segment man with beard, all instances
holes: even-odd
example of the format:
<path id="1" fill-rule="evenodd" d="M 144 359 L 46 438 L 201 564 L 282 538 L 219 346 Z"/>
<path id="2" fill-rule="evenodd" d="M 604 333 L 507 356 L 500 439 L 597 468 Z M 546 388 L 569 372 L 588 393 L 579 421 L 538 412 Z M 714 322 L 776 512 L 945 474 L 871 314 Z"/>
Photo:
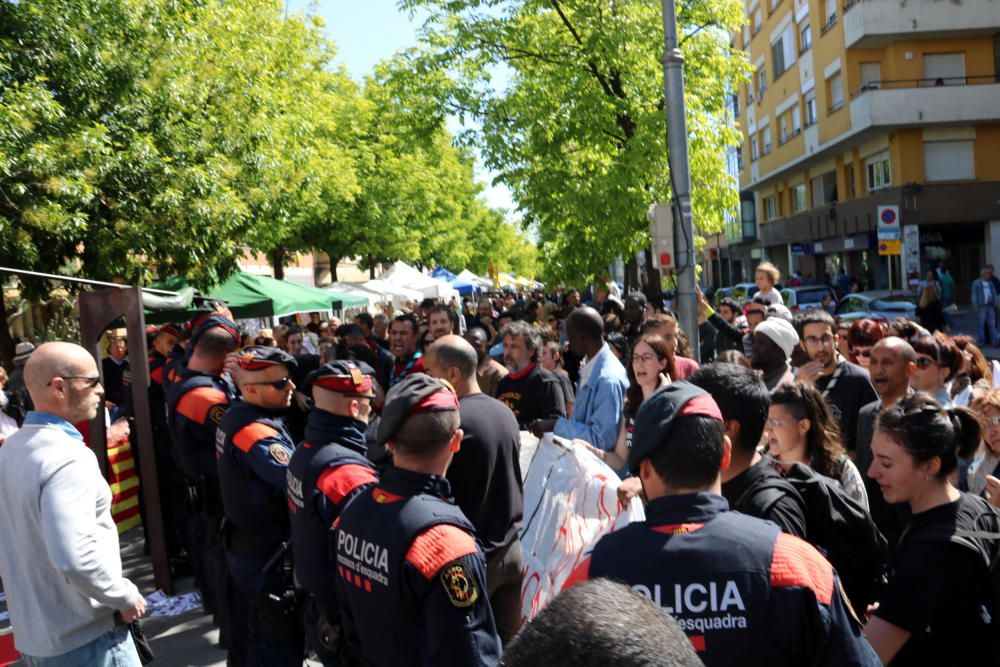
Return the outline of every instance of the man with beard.
<path id="1" fill-rule="evenodd" d="M 751 364 L 753 368 L 762 372 L 762 378 L 768 390 L 772 390 L 780 384 L 794 381 L 794 377 L 790 371 L 789 360 L 794 349 L 799 343 L 799 338 L 793 326 L 783 319 L 776 317 L 766 320 L 756 327 L 753 336 Z"/>
<path id="2" fill-rule="evenodd" d="M 422 354 L 417 348 L 419 332 L 419 324 L 416 317 L 410 313 L 396 316 L 389 329 L 390 351 L 395 355 L 396 359 L 389 381 L 390 388 L 411 374 L 423 372 L 424 368 Z"/>
<path id="3" fill-rule="evenodd" d="M 522 430 L 527 430 L 535 420 L 557 419 L 565 416 L 565 404 L 560 381 L 555 375 L 541 367 L 538 361 L 541 345 L 541 339 L 536 329 L 527 323 L 519 321 L 506 325 L 501 332 L 504 348 L 504 365 L 510 373 L 498 382 L 498 399 L 505 403 L 514 413 Z"/>
<path id="4" fill-rule="evenodd" d="M 878 398 L 867 372 L 862 368 L 841 357 L 837 350 L 838 337 L 833 317 L 826 311 L 814 308 L 803 315 L 798 324 L 801 345 L 811 360 L 796 371 L 796 378 L 802 382 L 813 383 L 822 393 L 841 426 L 845 448 L 850 452 L 854 452 L 859 409 Z"/>
<path id="5" fill-rule="evenodd" d="M 431 339 L 436 340 L 446 335 L 454 333 L 453 311 L 446 304 L 437 304 L 430 308 L 428 319 L 429 329 Z"/>
<path id="6" fill-rule="evenodd" d="M 630 346 L 634 343 L 640 332 L 640 328 L 645 320 L 647 299 L 643 293 L 639 292 L 633 292 L 628 294 L 624 302 L 623 317 L 625 324 L 623 333 Z"/>

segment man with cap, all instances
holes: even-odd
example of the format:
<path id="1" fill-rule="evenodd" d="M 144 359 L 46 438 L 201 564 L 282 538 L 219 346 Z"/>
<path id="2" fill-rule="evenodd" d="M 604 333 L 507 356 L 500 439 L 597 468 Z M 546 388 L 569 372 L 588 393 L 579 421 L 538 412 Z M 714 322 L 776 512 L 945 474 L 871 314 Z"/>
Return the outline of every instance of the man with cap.
<path id="1" fill-rule="evenodd" d="M 297 366 L 294 357 L 279 348 L 252 346 L 241 351 L 238 360 L 237 381 L 242 397 L 231 405 L 219 426 L 216 441 L 220 488 L 226 520 L 224 535 L 226 558 L 234 584 L 228 603 L 233 637 L 241 644 L 245 638 L 247 665 L 277 667 L 302 664 L 304 652 L 301 621 L 294 609 L 294 593 L 288 596 L 287 555 L 284 545 L 291 539 L 286 494 L 286 473 L 295 445 L 286 428 L 284 418 L 296 387 L 291 377 Z"/>
<path id="2" fill-rule="evenodd" d="M 444 475 L 462 440 L 458 398 L 446 383 L 423 374 L 413 374 L 390 389 L 380 422 L 378 440 L 393 452 L 393 462 L 383 472 L 377 485 L 358 494 L 341 510 L 334 537 L 337 564 L 336 577 L 345 637 L 357 663 L 389 667 L 456 665 L 496 665 L 500 657 L 500 643 L 486 592 L 486 563 L 471 523 L 450 500 L 451 488 Z"/>
<path id="3" fill-rule="evenodd" d="M 189 325 L 192 334 L 187 355 L 169 364 L 163 376 L 164 381 L 173 370 L 173 380 L 165 389 L 167 424 L 172 440 L 174 459 L 186 478 L 187 518 L 186 543 L 194 569 L 195 583 L 201 592 L 205 610 L 216 616 L 216 622 L 226 632 L 225 605 L 228 576 L 223 549 L 219 537 L 219 526 L 223 517 L 215 453 L 215 442 L 218 425 L 235 396 L 235 388 L 225 374 L 227 357 L 237 348 L 238 332 L 234 322 L 214 312 L 205 312 L 196 316 Z"/>
<path id="4" fill-rule="evenodd" d="M 657 391 L 642 404 L 636 417 L 628 463 L 630 471 L 640 479 L 647 498 L 646 519 L 602 537 L 566 581 L 565 588 L 584 580 L 603 577 L 622 581 L 673 615 L 706 665 L 881 665 L 878 659 L 845 608 L 837 574 L 820 553 L 802 539 L 784 533 L 774 524 L 733 512 L 721 494 L 721 473 L 730 465 L 731 449 L 719 408 L 709 394 L 688 382 L 676 382 Z"/>
<path id="5" fill-rule="evenodd" d="M 372 368 L 362 362 L 338 360 L 322 366 L 308 377 L 303 390 L 312 397 L 314 404 L 307 423 L 304 440 L 296 449 L 288 465 L 287 490 L 296 581 L 311 594 L 305 612 L 306 641 L 324 665 L 339 665 L 338 650 L 340 627 L 334 572 L 337 568 L 331 552 L 329 531 L 342 506 L 360 490 L 376 481 L 376 472 L 366 456 L 365 434 L 376 395 Z"/>
<path id="6" fill-rule="evenodd" d="M 795 329 L 790 323 L 779 317 L 767 319 L 756 327 L 753 333 L 751 364 L 753 368 L 762 372 L 762 378 L 768 390 L 773 390 L 780 384 L 794 382 L 794 376 L 791 372 L 789 363 L 792 353 L 799 344 L 799 337 Z"/>

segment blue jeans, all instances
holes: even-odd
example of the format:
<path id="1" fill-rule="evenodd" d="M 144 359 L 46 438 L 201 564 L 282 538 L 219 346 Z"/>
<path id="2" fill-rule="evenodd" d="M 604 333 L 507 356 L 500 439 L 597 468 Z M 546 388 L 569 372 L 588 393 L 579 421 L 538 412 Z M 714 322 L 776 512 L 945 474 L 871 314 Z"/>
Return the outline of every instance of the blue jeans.
<path id="1" fill-rule="evenodd" d="M 35 657 L 24 654 L 21 657 L 24 664 L 29 667 L 141 667 L 141 663 L 130 633 L 126 626 L 117 626 L 115 629 L 98 637 L 85 645 L 59 656 L 49 657 Z"/>
<path id="2" fill-rule="evenodd" d="M 987 342 L 991 345 L 997 345 L 998 339 L 998 333 L 996 323 L 996 311 L 993 305 L 987 306 L 979 306 L 978 311 L 979 335 L 981 336 L 984 331 L 984 326 L 988 328 L 988 334 L 989 338 Z"/>

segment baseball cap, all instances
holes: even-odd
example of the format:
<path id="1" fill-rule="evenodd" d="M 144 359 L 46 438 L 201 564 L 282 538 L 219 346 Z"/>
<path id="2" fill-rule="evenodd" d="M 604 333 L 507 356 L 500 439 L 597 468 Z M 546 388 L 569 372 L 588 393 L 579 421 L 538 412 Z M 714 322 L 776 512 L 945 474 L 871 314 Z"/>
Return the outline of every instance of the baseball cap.
<path id="1" fill-rule="evenodd" d="M 307 395 L 312 395 L 313 386 L 350 396 L 365 395 L 372 389 L 375 372 L 367 363 L 349 360 L 338 360 L 326 364 L 309 374 L 301 391 Z"/>
<path id="2" fill-rule="evenodd" d="M 710 394 L 693 384 L 683 381 L 672 383 L 658 390 L 642 403 L 635 418 L 632 436 L 632 445 L 628 457 L 628 468 L 633 475 L 638 472 L 641 461 L 650 456 L 670 440 L 673 427 L 679 417 L 699 415 L 723 420 L 720 409 Z"/>
<path id="3" fill-rule="evenodd" d="M 378 444 L 383 445 L 392 439 L 411 415 L 427 412 L 444 411 L 459 411 L 458 398 L 450 384 L 422 373 L 416 373 L 408 376 L 398 383 L 388 392 L 379 423 L 377 435 Z"/>

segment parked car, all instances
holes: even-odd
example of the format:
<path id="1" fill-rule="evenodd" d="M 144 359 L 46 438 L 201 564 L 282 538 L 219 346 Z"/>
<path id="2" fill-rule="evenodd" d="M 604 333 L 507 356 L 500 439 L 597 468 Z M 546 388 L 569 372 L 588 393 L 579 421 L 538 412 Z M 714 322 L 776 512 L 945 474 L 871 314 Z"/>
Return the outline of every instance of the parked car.
<path id="1" fill-rule="evenodd" d="M 859 319 L 867 318 L 889 322 L 897 317 L 903 316 L 911 320 L 916 320 L 917 296 L 911 293 L 882 290 L 883 291 L 869 291 L 846 294 L 838 303 L 835 312 L 835 316 L 839 322 L 852 322 Z"/>
<path id="2" fill-rule="evenodd" d="M 714 301 L 716 308 L 723 298 L 728 297 L 732 298 L 742 305 L 753 298 L 754 295 L 759 291 L 755 283 L 749 282 L 745 283 L 741 283 L 728 287 L 721 288 L 715 291 Z"/>
<path id="3" fill-rule="evenodd" d="M 822 308 L 822 302 L 825 295 L 829 295 L 833 303 L 836 303 L 836 294 L 833 288 L 825 285 L 809 285 L 788 287 L 781 290 L 784 305 L 794 314 L 816 308 Z"/>

